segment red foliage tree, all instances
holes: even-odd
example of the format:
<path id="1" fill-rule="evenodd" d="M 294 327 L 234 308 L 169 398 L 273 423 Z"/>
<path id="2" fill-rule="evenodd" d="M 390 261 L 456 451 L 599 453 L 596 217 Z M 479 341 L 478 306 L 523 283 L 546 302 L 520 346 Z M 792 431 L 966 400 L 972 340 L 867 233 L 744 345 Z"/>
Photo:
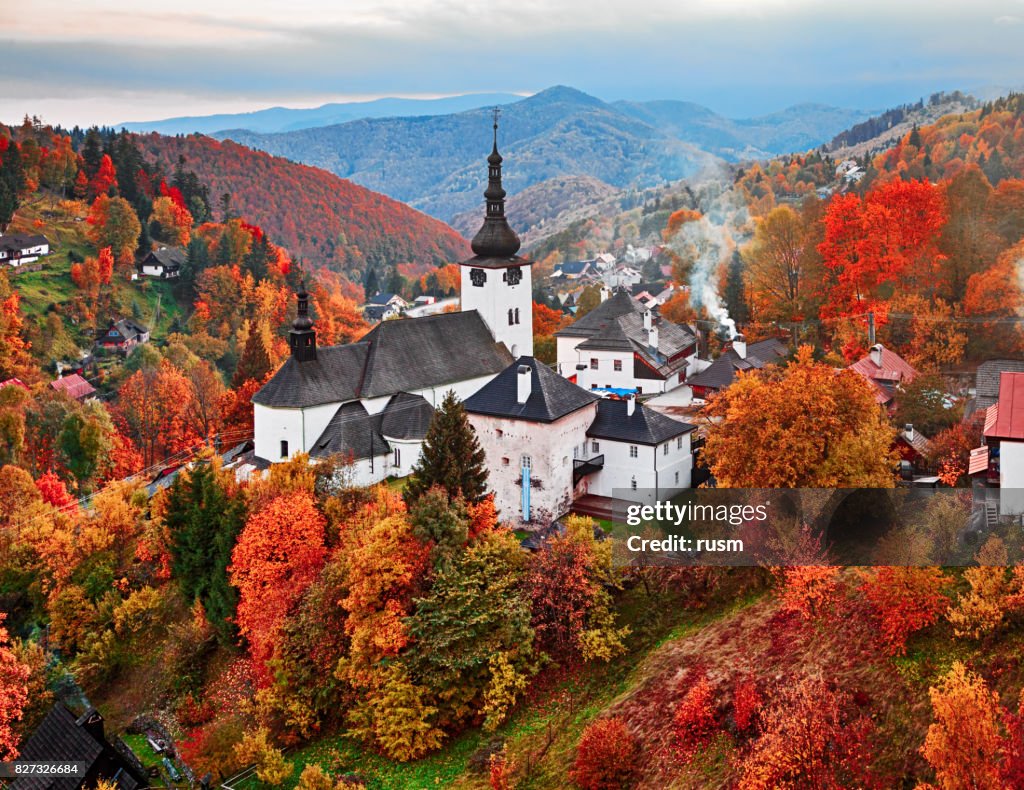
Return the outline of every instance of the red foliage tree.
<path id="1" fill-rule="evenodd" d="M 35 484 L 45 502 L 59 509 L 72 505 L 76 500 L 69 493 L 64 483 L 57 474 L 50 470 L 35 480 Z"/>
<path id="2" fill-rule="evenodd" d="M 886 655 L 905 654 L 907 637 L 917 631 L 934 624 L 949 607 L 949 599 L 942 594 L 942 589 L 951 582 L 939 568 L 927 568 L 896 566 L 879 566 L 864 572 L 859 589 L 872 608 L 879 627 L 878 635 Z"/>
<path id="3" fill-rule="evenodd" d="M 638 741 L 621 718 L 611 717 L 597 720 L 586 727 L 581 737 L 570 777 L 582 790 L 619 790 L 631 786 L 638 774 L 640 749 Z"/>
<path id="4" fill-rule="evenodd" d="M 27 683 L 30 673 L 29 667 L 21 663 L 9 645 L 8 631 L 2 626 L 7 613 L 0 612 L 0 761 L 12 760 L 17 757 L 18 736 L 14 728 L 16 723 L 21 720 L 25 708 L 29 701 Z"/>
<path id="5" fill-rule="evenodd" d="M 312 495 L 304 491 L 296 491 L 276 498 L 250 516 L 235 545 L 229 570 L 231 582 L 239 591 L 237 620 L 240 632 L 248 640 L 256 671 L 263 685 L 270 684 L 271 678 L 267 663 L 271 656 L 288 612 L 314 580 L 324 564 L 326 556 L 325 539 L 326 520 L 316 507 Z"/>
<path id="6" fill-rule="evenodd" d="M 719 728 L 717 719 L 713 688 L 705 672 L 701 672 L 697 677 L 696 682 L 692 684 L 676 709 L 673 719 L 674 738 L 678 754 L 684 761 L 688 761 L 699 750 L 709 743 Z"/>
<path id="7" fill-rule="evenodd" d="M 109 155 L 104 153 L 97 171 L 89 183 L 88 188 L 88 193 L 89 199 L 93 199 L 101 195 L 107 195 L 112 189 L 116 190 L 117 186 L 117 175 L 112 160 Z"/>

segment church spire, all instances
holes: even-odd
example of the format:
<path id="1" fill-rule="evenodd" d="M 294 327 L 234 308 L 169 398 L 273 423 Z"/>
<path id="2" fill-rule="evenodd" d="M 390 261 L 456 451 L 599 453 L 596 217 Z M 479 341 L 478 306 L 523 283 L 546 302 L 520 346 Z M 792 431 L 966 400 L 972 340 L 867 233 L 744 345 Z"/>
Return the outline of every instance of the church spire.
<path id="1" fill-rule="evenodd" d="M 292 355 L 297 361 L 302 362 L 316 359 L 316 335 L 308 310 L 308 294 L 303 280 L 296 295 L 298 303 L 296 318 L 289 333 L 289 343 Z"/>
<path id="2" fill-rule="evenodd" d="M 484 194 L 486 201 L 486 211 L 484 223 L 471 242 L 472 249 L 477 256 L 488 258 L 510 258 L 518 252 L 521 242 L 508 223 L 504 213 L 504 201 L 506 193 L 502 186 L 501 173 L 502 158 L 498 151 L 497 142 L 498 119 L 501 111 L 495 107 L 493 118 L 493 130 L 494 136 L 492 152 L 487 158 L 488 164 L 488 186 Z"/>

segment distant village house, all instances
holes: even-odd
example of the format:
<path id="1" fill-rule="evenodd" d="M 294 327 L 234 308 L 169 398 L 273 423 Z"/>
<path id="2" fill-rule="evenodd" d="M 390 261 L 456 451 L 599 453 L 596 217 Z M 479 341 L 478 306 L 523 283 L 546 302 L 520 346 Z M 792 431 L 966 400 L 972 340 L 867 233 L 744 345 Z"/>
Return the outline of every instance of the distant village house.
<path id="1" fill-rule="evenodd" d="M 16 268 L 36 261 L 50 253 L 50 245 L 48 239 L 43 235 L 9 234 L 11 235 L 0 235 L 0 263 Z"/>

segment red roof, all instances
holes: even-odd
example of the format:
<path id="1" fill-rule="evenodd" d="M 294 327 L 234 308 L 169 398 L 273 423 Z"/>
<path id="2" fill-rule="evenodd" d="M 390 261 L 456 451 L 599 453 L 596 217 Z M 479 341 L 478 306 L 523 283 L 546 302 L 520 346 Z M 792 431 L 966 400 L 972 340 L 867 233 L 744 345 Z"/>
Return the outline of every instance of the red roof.
<path id="1" fill-rule="evenodd" d="M 51 386 L 54 390 L 66 392 L 71 397 L 75 399 L 81 399 L 93 394 L 96 390 L 92 385 L 78 374 L 70 374 L 51 382 Z"/>
<path id="2" fill-rule="evenodd" d="M 1002 439 L 1024 439 L 1024 373 L 1004 371 L 1000 374 L 999 401 L 988 411 L 984 436 Z"/>
<path id="3" fill-rule="evenodd" d="M 25 390 L 29 390 L 29 387 L 25 384 L 18 378 L 11 378 L 0 382 L 0 387 L 8 386 L 9 385 L 18 386 Z"/>
<path id="4" fill-rule="evenodd" d="M 897 353 L 877 343 L 880 350 L 880 365 L 876 364 L 871 352 L 848 367 L 868 379 L 876 382 L 881 381 L 898 383 L 913 380 L 918 376 L 918 372 Z"/>

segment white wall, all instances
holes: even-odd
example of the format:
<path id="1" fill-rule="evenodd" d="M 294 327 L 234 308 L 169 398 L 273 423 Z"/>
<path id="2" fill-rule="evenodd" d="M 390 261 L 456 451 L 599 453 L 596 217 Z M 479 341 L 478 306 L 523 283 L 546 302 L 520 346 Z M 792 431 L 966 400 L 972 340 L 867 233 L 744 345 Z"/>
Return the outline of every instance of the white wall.
<path id="1" fill-rule="evenodd" d="M 281 409 L 254 403 L 254 451 L 256 456 L 272 462 L 281 461 L 280 444 L 281 440 L 288 441 L 289 458 L 300 452 L 309 452 L 315 442 L 320 436 L 341 404 L 336 402 L 303 409 Z"/>
<path id="2" fill-rule="evenodd" d="M 556 337 L 556 350 L 557 370 L 559 374 L 568 379 L 577 373 L 575 367 L 578 362 L 577 346 L 587 338 L 580 337 Z"/>
<path id="3" fill-rule="evenodd" d="M 590 476 L 584 481 L 586 493 L 610 497 L 615 496 L 651 505 L 657 500 L 667 500 L 691 486 L 692 462 L 690 434 L 682 435 L 682 448 L 675 438 L 657 446 L 637 445 L 637 458 L 632 458 L 629 453 L 630 443 L 592 438 L 589 442 L 598 441 L 597 453 L 588 443 L 589 456 L 604 454 L 605 462 L 602 470 Z M 632 480 L 635 476 L 638 490 L 632 491 Z M 665 443 L 669 448 L 668 454 L 664 454 Z"/>
<path id="4" fill-rule="evenodd" d="M 1001 440 L 999 449 L 1000 457 L 1000 512 L 1004 515 L 1016 515 L 1024 513 L 1024 442 Z"/>
<path id="5" fill-rule="evenodd" d="M 483 269 L 486 275 L 486 281 L 483 286 L 474 286 L 469 275 L 473 267 L 469 264 L 462 264 L 461 269 L 460 293 L 461 297 L 461 310 L 466 311 L 477 310 L 498 342 L 503 342 L 514 356 L 533 355 L 532 300 L 532 268 L 529 264 L 518 267 L 523 276 L 518 284 L 510 286 L 503 278 L 506 269 Z M 510 308 L 519 308 L 520 323 L 510 326 L 508 322 L 508 312 Z"/>
<path id="6" fill-rule="evenodd" d="M 567 511 L 573 499 L 573 447 L 581 445 L 596 415 L 596 403 L 588 405 L 552 423 L 540 423 L 472 414 L 468 415 L 484 450 L 489 474 L 488 485 L 495 494 L 495 502 L 504 523 L 522 524 L 522 513 L 521 462 L 522 455 L 529 455 L 532 461 L 531 520 L 534 524 L 546 524 Z"/>

